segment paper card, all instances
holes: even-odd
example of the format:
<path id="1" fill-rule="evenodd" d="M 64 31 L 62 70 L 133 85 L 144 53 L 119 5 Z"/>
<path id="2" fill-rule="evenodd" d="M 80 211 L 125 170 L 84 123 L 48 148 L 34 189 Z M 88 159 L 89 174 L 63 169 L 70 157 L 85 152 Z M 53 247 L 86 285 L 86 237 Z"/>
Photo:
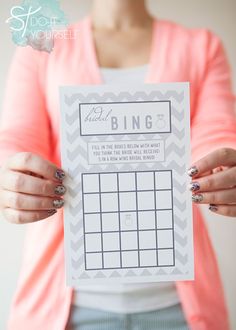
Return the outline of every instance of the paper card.
<path id="1" fill-rule="evenodd" d="M 88 86 L 64 87 L 60 88 L 61 106 L 61 136 L 62 166 L 68 174 L 65 183 L 68 189 L 65 198 L 66 202 L 64 212 L 65 250 L 67 284 L 76 288 L 79 283 L 143 282 L 187 280 L 193 279 L 193 263 L 192 210 L 191 194 L 187 187 L 190 180 L 187 174 L 187 169 L 190 164 L 190 126 L 189 87 L 188 83 L 174 83 L 170 84 L 138 85 L 131 88 L 126 86 Z"/>

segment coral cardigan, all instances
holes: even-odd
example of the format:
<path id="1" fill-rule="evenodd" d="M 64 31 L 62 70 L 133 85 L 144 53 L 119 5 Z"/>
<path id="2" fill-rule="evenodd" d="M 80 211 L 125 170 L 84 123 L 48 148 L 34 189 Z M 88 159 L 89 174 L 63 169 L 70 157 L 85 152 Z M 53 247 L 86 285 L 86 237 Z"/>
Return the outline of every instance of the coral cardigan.
<path id="1" fill-rule="evenodd" d="M 1 124 L 0 139 L 0 164 L 9 156 L 18 152 L 28 151 L 41 155 L 60 166 L 59 107 L 58 86 L 63 85 L 98 84 L 102 83 L 92 36 L 91 17 L 86 18 L 69 28 L 78 31 L 77 38 L 73 40 L 57 40 L 54 51 L 50 54 L 40 52 L 29 48 L 18 48 L 10 70 Z M 192 161 L 196 160 L 213 150 L 223 146 L 236 148 L 236 124 L 234 112 L 235 99 L 232 92 L 229 67 L 220 40 L 210 32 L 202 29 L 192 30 L 167 21 L 156 20 L 153 25 L 153 39 L 150 60 L 150 69 L 146 78 L 146 83 L 185 81 L 191 81 L 191 113 Z M 65 285 L 63 234 L 63 212 L 61 209 L 56 215 L 46 220 L 27 225 L 27 229 L 22 266 L 11 308 L 8 324 L 8 330 L 64 330 L 68 320 L 73 290 Z M 223 292 L 216 261 L 204 222 L 198 207 L 194 206 L 195 281 L 176 282 L 184 312 L 190 328 L 194 330 L 227 330 L 229 327 Z"/>

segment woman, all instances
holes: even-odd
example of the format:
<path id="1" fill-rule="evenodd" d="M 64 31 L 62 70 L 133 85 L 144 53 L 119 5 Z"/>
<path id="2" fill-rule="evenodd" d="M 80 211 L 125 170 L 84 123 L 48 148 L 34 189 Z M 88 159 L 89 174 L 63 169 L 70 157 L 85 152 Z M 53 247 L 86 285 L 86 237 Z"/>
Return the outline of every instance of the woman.
<path id="1" fill-rule="evenodd" d="M 234 109 L 234 97 L 232 93 L 229 68 L 221 43 L 217 37 L 205 30 L 189 30 L 173 23 L 153 19 L 147 11 L 144 0 L 94 0 L 91 15 L 70 29 L 80 31 L 77 40 L 56 40 L 54 51 L 50 55 L 29 49 L 18 49 L 10 71 L 1 127 L 0 144 L 0 201 L 1 212 L 5 219 L 13 223 L 28 223 L 22 269 L 11 309 L 8 330 L 117 329 L 168 329 L 225 330 L 229 328 L 223 293 L 215 258 L 202 217 L 196 203 L 210 204 L 209 209 L 221 215 L 236 216 L 236 138 Z M 192 166 L 188 172 L 193 179 L 190 189 L 193 193 L 194 210 L 195 280 L 187 282 L 110 286 L 82 286 L 76 291 L 65 286 L 63 250 L 63 223 L 62 210 L 64 202 L 62 197 L 66 190 L 62 183 L 66 174 L 60 166 L 59 115 L 58 86 L 63 85 L 113 83 L 122 82 L 152 82 L 191 81 Z"/>

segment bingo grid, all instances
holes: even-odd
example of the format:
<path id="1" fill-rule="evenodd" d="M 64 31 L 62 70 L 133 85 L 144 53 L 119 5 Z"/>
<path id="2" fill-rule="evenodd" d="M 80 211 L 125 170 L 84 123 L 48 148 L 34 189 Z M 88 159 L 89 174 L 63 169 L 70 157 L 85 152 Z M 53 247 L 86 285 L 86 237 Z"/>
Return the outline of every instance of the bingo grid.
<path id="1" fill-rule="evenodd" d="M 161 267 L 175 266 L 174 245 L 173 195 L 172 170 L 165 170 L 163 171 L 114 172 L 92 173 L 82 173 L 83 212 L 85 265 L 85 270 Z"/>

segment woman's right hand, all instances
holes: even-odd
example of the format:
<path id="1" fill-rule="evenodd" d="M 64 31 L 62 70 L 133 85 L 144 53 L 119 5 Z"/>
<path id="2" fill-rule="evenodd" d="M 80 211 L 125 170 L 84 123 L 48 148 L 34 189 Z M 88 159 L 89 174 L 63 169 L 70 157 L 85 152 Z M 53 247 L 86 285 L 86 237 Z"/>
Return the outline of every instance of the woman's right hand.
<path id="1" fill-rule="evenodd" d="M 48 218 L 49 217 L 56 213 L 57 209 L 63 207 L 64 201 L 61 197 L 65 194 L 66 189 L 62 184 L 65 174 L 63 170 L 59 169 L 53 164 L 39 156 L 28 152 L 21 152 L 23 153 L 18 153 L 8 159 L 0 169 L 0 212 L 6 220 L 12 223 L 20 224 L 33 222 Z"/>

